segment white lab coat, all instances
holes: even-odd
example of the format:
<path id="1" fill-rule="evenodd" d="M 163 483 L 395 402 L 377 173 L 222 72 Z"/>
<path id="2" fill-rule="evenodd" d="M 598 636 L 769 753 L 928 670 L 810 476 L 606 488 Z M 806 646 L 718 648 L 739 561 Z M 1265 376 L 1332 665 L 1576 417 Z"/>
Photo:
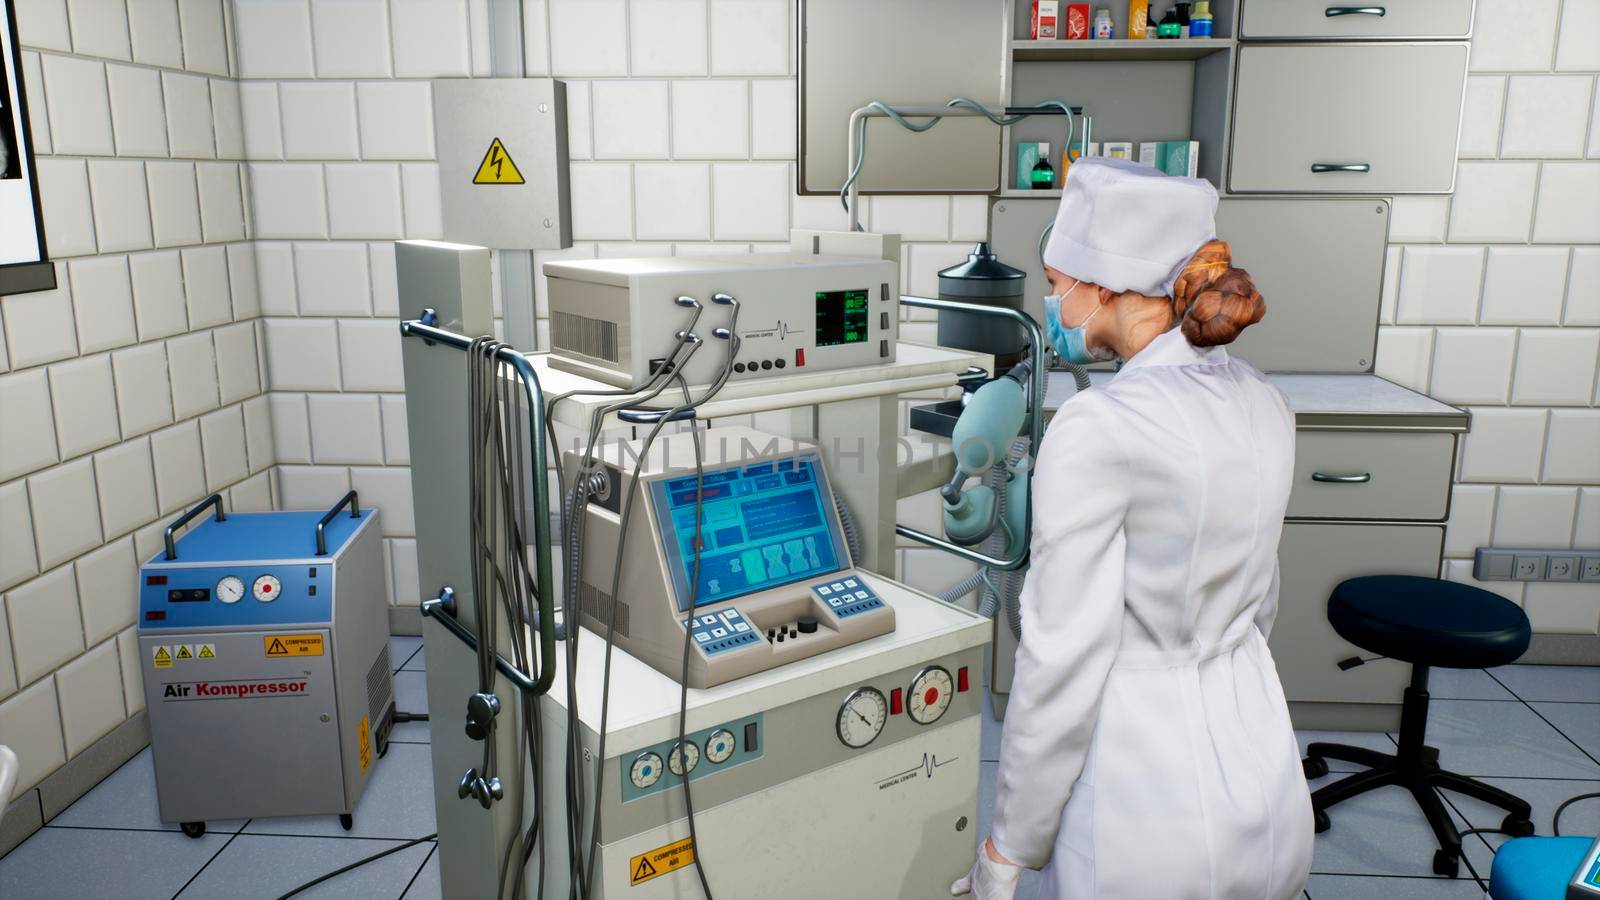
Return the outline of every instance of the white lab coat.
<path id="1" fill-rule="evenodd" d="M 1132 900 L 1279 900 L 1299 896 L 1311 867 L 1313 816 L 1282 689 L 1266 643 L 1278 594 L 1277 549 L 1292 477 L 1294 424 L 1282 395 L 1253 368 L 1218 348 L 1196 349 L 1175 329 L 1153 340 L 1106 385 L 1078 393 L 1060 408 L 1041 445 L 1033 488 L 1034 518 L 1031 565 L 1022 593 L 1023 632 L 1003 735 L 992 836 L 999 850 L 1015 862 L 1044 869 L 1042 898 Z"/>

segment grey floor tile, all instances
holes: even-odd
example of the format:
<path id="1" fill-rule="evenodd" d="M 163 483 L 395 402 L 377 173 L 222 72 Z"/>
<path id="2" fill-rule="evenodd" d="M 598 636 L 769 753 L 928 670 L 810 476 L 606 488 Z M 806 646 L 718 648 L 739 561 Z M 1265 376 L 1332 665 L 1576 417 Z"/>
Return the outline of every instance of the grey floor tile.
<path id="1" fill-rule="evenodd" d="M 413 721 L 415 722 L 396 723 L 389 734 L 391 743 L 427 744 L 431 742 L 430 727 L 429 723 L 425 721 Z"/>
<path id="2" fill-rule="evenodd" d="M 1514 665 L 1492 670 L 1493 676 L 1503 683 L 1522 699 L 1530 701 L 1559 701 L 1600 703 L 1600 667 L 1586 666 L 1556 666 Z"/>
<path id="3" fill-rule="evenodd" d="M 185 899 L 226 897 L 235 900 L 251 898 L 274 898 L 308 880 L 400 843 L 389 841 L 242 834 L 236 837 L 178 897 Z M 391 900 L 400 896 L 433 848 L 431 841 L 398 852 L 348 872 L 296 895 L 303 898 L 364 898 Z"/>
<path id="4" fill-rule="evenodd" d="M 0 861 L 0 897 L 33 900 L 81 900 L 85 898 L 113 897 L 124 900 L 169 899 L 234 836 L 209 833 L 195 840 L 176 832 L 108 830 L 48 827 L 39 830 Z"/>
<path id="5" fill-rule="evenodd" d="M 1536 702 L 1531 705 L 1569 739 L 1583 749 L 1590 756 L 1600 760 L 1600 705 L 1569 703 Z"/>
<path id="6" fill-rule="evenodd" d="M 436 846 L 403 895 L 403 900 L 442 900 L 442 887 L 439 866 L 439 857 Z"/>
<path id="7" fill-rule="evenodd" d="M 404 667 L 422 647 L 423 642 L 421 636 L 405 635 L 393 635 L 389 638 L 392 668 L 397 671 Z"/>
<path id="8" fill-rule="evenodd" d="M 1306 892 L 1310 900 L 1480 900 L 1484 895 L 1474 880 L 1464 874 L 1458 879 L 1378 877 L 1325 874 L 1314 874 L 1309 880 Z"/>
<path id="9" fill-rule="evenodd" d="M 399 839 L 406 840 L 429 834 L 436 830 L 430 747 L 425 745 L 391 743 L 388 753 L 378 762 L 353 813 L 353 830 L 345 832 L 335 816 L 254 818 L 245 830 L 246 834 L 266 834 Z"/>
<path id="10" fill-rule="evenodd" d="M 426 659 L 426 647 L 420 645 L 417 651 L 401 668 L 406 671 L 425 671 Z"/>
<path id="11" fill-rule="evenodd" d="M 1313 871 L 1324 873 L 1431 877 L 1433 855 L 1437 847 L 1433 832 L 1411 794 L 1402 787 L 1388 786 L 1347 800 L 1329 809 L 1331 828 L 1315 837 Z M 1332 781 L 1335 775 L 1313 782 L 1314 789 Z M 1459 827 L 1467 827 L 1461 817 L 1453 815 Z M 1314 898 L 1320 896 L 1316 888 L 1308 890 Z M 1469 877 L 1463 867 L 1462 876 Z"/>
<path id="12" fill-rule="evenodd" d="M 1586 756 L 1569 741 L 1526 706 L 1518 702 L 1436 700 L 1431 703 L 1426 742 L 1440 750 L 1440 764 L 1446 769 L 1473 776 L 1500 776 L 1585 779 L 1600 778 L 1600 765 Z"/>
<path id="13" fill-rule="evenodd" d="M 1435 668 L 1430 671 L 1428 689 L 1431 699 L 1513 700 L 1515 696 L 1483 669 L 1457 669 Z"/>
<path id="14" fill-rule="evenodd" d="M 1538 834 L 1551 835 L 1551 817 L 1557 805 L 1573 796 L 1600 790 L 1600 782 L 1535 779 L 1504 779 L 1488 778 L 1483 780 L 1492 785 L 1508 791 L 1529 802 L 1532 807 L 1532 820 Z M 1451 805 L 1474 827 L 1498 828 L 1506 814 L 1496 807 L 1448 791 L 1445 795 Z M 1562 833 L 1590 835 L 1600 834 L 1600 799 L 1574 803 L 1562 816 Z M 1463 840 L 1464 851 L 1479 873 L 1487 873 L 1493 862 L 1489 846 L 1497 847 L 1509 838 L 1499 835 L 1486 834 L 1481 836 L 1469 836 Z"/>
<path id="15" fill-rule="evenodd" d="M 428 708 L 425 673 L 418 671 L 401 671 L 394 674 L 394 687 L 397 710 L 416 713 L 429 713 Z"/>
<path id="16" fill-rule="evenodd" d="M 159 817 L 156 783 L 151 749 L 147 747 L 90 790 L 48 824 L 60 826 L 178 831 L 179 824 L 162 822 Z M 242 819 L 207 821 L 207 832 L 222 834 L 238 832 L 246 822 Z"/>
<path id="17" fill-rule="evenodd" d="M 1383 732 L 1352 732 L 1330 731 L 1296 730 L 1296 734 L 1299 748 L 1303 758 L 1308 744 L 1315 742 L 1336 743 L 1369 749 L 1384 753 L 1394 753 L 1397 745 Z M 1330 772 L 1339 773 L 1347 773 L 1360 771 L 1366 768 L 1357 764 L 1338 760 L 1328 760 Z"/>
<path id="18" fill-rule="evenodd" d="M 981 731 L 981 748 L 980 759 L 987 761 L 995 761 L 999 759 L 1003 729 L 1003 722 L 995 720 L 989 692 L 985 689 L 982 693 Z"/>

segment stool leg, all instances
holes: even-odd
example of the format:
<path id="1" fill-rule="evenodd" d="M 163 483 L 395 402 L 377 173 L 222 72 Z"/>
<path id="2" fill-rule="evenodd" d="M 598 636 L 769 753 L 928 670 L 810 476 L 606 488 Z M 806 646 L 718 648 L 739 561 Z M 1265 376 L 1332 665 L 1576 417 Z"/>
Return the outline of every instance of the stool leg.
<path id="1" fill-rule="evenodd" d="M 1330 743 L 1313 742 L 1307 746 L 1306 757 L 1314 759 L 1332 759 L 1355 763 L 1370 768 L 1378 768 L 1393 765 L 1394 756 L 1366 748 Z"/>
<path id="2" fill-rule="evenodd" d="M 1324 810 L 1342 801 L 1377 788 L 1397 783 L 1398 779 L 1397 773 L 1384 769 L 1373 769 L 1363 772 L 1354 774 L 1318 789 L 1311 796 L 1313 808 L 1319 811 Z"/>
<path id="3" fill-rule="evenodd" d="M 1528 802 L 1508 792 L 1470 777 L 1451 772 L 1441 772 L 1432 775 L 1430 779 L 1437 787 L 1447 789 L 1482 801 L 1503 809 L 1521 819 L 1528 819 L 1531 815 L 1531 807 Z"/>
<path id="4" fill-rule="evenodd" d="M 1462 853 L 1459 833 L 1444 807 L 1442 799 L 1436 791 L 1424 781 L 1411 781 L 1407 785 L 1423 812 L 1436 836 L 1441 852 L 1436 854 L 1434 869 L 1436 873 L 1455 877 L 1455 863 Z"/>

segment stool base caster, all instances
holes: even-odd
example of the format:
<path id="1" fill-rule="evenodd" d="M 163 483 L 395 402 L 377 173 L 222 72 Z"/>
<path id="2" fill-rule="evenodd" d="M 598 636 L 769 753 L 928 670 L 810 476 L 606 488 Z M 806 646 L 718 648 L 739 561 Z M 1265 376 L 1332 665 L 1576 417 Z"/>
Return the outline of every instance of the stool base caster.
<path id="1" fill-rule="evenodd" d="M 206 831 L 206 825 L 202 820 L 195 822 L 183 822 L 180 826 L 183 833 L 188 837 L 193 839 L 197 839 L 203 836 Z"/>
<path id="2" fill-rule="evenodd" d="M 1435 852 L 1432 865 L 1433 873 L 1454 879 L 1459 873 L 1459 856 L 1441 849 Z"/>
<path id="3" fill-rule="evenodd" d="M 1533 823 L 1528 819 L 1511 814 L 1506 817 L 1501 824 L 1500 829 L 1505 832 L 1516 837 L 1524 837 L 1533 835 L 1535 831 Z"/>
<path id="4" fill-rule="evenodd" d="M 1329 772 L 1329 767 L 1326 759 L 1307 757 L 1302 762 L 1305 778 L 1309 781 L 1326 776 Z"/>
<path id="5" fill-rule="evenodd" d="M 1322 833 L 1327 831 L 1331 826 L 1331 821 L 1326 811 L 1322 810 L 1314 810 L 1314 828 L 1316 833 Z"/>
<path id="6" fill-rule="evenodd" d="M 339 821 L 342 828 L 347 831 L 353 830 L 353 814 L 341 814 L 339 817 Z"/>

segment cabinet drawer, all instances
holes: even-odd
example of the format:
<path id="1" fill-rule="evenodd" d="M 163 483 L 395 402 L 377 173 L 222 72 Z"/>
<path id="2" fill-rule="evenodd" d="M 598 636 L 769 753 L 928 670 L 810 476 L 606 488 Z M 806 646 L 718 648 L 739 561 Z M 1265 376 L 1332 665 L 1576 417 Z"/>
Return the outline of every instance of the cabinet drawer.
<path id="1" fill-rule="evenodd" d="M 1244 0 L 1241 34 L 1244 38 L 1308 39 L 1329 39 L 1350 38 L 1365 39 L 1438 37 L 1465 38 L 1470 34 L 1473 20 L 1473 0 L 1377 0 L 1373 2 L 1342 2 L 1335 0 L 1308 3 L 1301 0 Z"/>
<path id="2" fill-rule="evenodd" d="M 1298 518 L 1444 520 L 1446 513 L 1453 469 L 1454 435 L 1359 432 L 1302 432 L 1297 435 L 1295 474 L 1286 516 Z"/>
<path id="3" fill-rule="evenodd" d="M 1468 47 L 1466 43 L 1394 44 L 1245 46 L 1239 52 L 1228 186 L 1233 192 L 1384 193 L 1444 193 L 1453 187 Z"/>

